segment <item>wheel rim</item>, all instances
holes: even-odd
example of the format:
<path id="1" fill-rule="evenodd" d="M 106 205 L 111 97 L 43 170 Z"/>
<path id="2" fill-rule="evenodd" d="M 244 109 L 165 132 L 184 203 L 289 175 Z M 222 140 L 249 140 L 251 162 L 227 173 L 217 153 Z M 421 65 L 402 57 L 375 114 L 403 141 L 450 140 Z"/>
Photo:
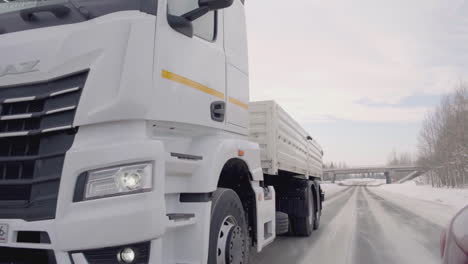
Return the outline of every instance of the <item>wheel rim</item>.
<path id="1" fill-rule="evenodd" d="M 237 223 L 236 219 L 232 216 L 227 216 L 224 220 L 221 225 L 220 230 L 218 234 L 217 249 L 217 264 L 242 264 L 243 262 L 245 252 L 244 247 L 245 243 L 243 234 L 242 229 Z"/>

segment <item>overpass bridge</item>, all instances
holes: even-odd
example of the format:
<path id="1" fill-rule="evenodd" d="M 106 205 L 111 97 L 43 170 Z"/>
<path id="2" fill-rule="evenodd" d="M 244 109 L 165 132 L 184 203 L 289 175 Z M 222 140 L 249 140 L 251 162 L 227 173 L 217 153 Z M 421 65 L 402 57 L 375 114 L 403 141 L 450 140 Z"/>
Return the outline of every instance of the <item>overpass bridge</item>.
<path id="1" fill-rule="evenodd" d="M 375 167 L 365 167 L 343 168 L 337 168 L 325 169 L 323 170 L 324 176 L 327 175 L 331 180 L 334 184 L 337 175 L 362 174 L 366 175 L 378 173 L 383 173 L 386 179 L 387 184 L 392 183 L 392 175 L 397 172 L 403 172 L 403 173 L 407 172 L 408 176 L 405 177 L 401 180 L 410 180 L 414 178 L 419 176 L 425 172 L 424 168 L 416 166 L 379 166 Z"/>

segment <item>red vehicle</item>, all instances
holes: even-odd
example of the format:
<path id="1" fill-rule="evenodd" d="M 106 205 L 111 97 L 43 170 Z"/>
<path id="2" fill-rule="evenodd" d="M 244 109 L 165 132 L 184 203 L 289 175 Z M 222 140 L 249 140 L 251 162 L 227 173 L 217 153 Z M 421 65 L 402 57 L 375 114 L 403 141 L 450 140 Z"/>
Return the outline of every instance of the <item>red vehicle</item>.
<path id="1" fill-rule="evenodd" d="M 443 264 L 468 264 L 468 205 L 458 213 L 452 220 L 450 224 L 448 229 L 442 234 L 441 243 L 441 253 L 443 260 Z"/>

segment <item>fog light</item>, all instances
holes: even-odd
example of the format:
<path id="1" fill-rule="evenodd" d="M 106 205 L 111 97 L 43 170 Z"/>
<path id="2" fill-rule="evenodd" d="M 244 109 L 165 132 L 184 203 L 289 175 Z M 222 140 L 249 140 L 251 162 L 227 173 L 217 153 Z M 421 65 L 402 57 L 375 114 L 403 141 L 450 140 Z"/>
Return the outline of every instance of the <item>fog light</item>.
<path id="1" fill-rule="evenodd" d="M 130 264 L 134 262 L 136 256 L 135 251 L 131 248 L 124 248 L 118 253 L 117 257 L 119 262 L 125 264 Z"/>

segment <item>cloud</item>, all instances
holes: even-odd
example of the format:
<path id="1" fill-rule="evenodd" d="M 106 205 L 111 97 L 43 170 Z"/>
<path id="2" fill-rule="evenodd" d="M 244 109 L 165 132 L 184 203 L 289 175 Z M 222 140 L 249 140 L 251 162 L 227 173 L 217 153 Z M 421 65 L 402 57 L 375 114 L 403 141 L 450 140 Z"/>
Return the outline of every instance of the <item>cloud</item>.
<path id="1" fill-rule="evenodd" d="M 398 151 L 416 151 L 418 130 L 423 117 L 434 105 L 440 95 L 448 93 L 461 80 L 468 80 L 468 1 L 462 0 L 398 0 L 386 1 L 364 0 L 296 0 L 292 1 L 276 0 L 246 0 L 249 33 L 251 100 L 275 100 L 307 129 L 324 147 L 327 160 L 346 160 L 350 164 L 384 164 L 388 153 L 394 148 Z"/>
<path id="2" fill-rule="evenodd" d="M 376 101 L 369 98 L 368 97 L 364 97 L 356 101 L 357 104 L 374 108 L 408 108 L 433 107 L 437 105 L 443 96 L 444 95 L 430 95 L 423 94 L 419 95 L 413 95 L 406 97 L 402 98 L 398 103 L 391 103 L 383 101 Z"/>
<path id="3" fill-rule="evenodd" d="M 249 29 L 251 77 L 251 96 L 253 100 L 273 99 L 278 101 L 302 121 L 315 119 L 319 121 L 325 116 L 349 120 L 394 122 L 420 120 L 433 102 L 421 102 L 410 107 L 399 104 L 412 96 L 424 94 L 429 101 L 434 96 L 446 93 L 461 79 L 468 79 L 468 29 L 467 12 L 461 12 L 460 7 L 467 9 L 463 1 L 416 0 L 376 1 L 369 0 L 353 1 L 333 1 L 297 0 L 292 4 L 276 0 L 247 2 Z M 383 103 L 390 107 L 378 107 L 360 102 L 364 97 L 370 102 Z"/>
<path id="4" fill-rule="evenodd" d="M 324 160 L 331 161 L 344 161 L 351 166 L 357 166 L 380 165 L 385 164 L 389 153 L 394 149 L 398 152 L 413 152 L 418 144 L 414 139 L 418 132 L 419 128 L 419 123 L 396 122 L 395 123 L 358 121 L 335 120 L 324 123 L 304 123 L 303 125 L 322 146 L 324 149 Z"/>

